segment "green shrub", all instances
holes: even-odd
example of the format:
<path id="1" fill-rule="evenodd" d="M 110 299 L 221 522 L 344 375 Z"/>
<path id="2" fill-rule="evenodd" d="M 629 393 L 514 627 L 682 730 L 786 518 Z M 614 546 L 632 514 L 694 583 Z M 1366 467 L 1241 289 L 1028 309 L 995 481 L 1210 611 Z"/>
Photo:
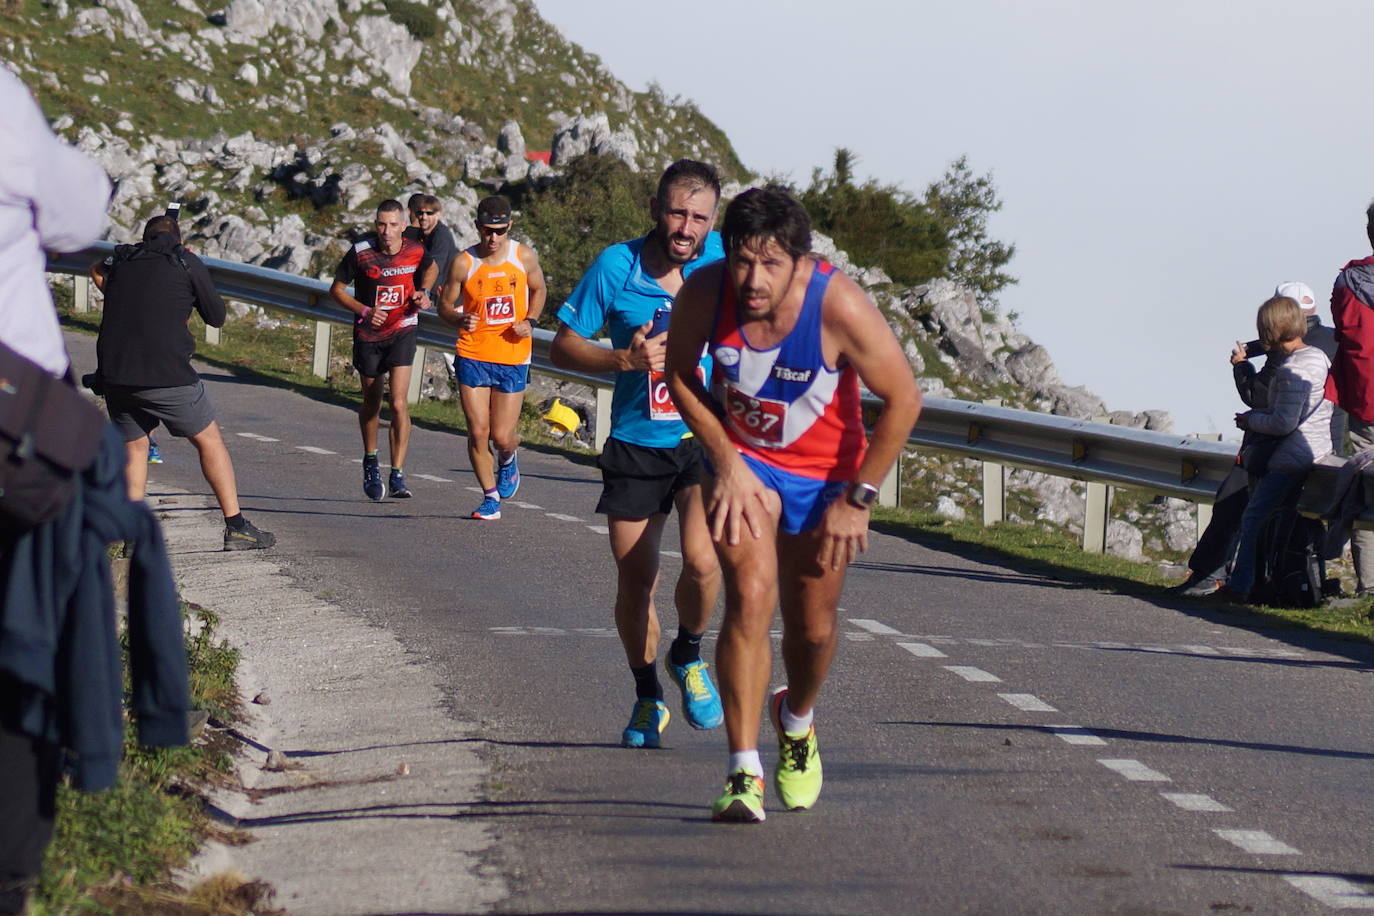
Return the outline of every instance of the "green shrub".
<path id="1" fill-rule="evenodd" d="M 405 27 L 416 40 L 424 41 L 432 38 L 439 32 L 439 20 L 434 10 L 424 4 L 407 0 L 384 0 L 384 5 L 390 18 L 395 22 Z"/>

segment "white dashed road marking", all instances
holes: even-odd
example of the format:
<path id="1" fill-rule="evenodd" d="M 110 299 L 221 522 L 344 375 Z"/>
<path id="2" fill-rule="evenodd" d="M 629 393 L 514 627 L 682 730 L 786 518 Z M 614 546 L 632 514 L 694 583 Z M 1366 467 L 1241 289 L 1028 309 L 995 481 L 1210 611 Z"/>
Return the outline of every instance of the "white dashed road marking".
<path id="1" fill-rule="evenodd" d="M 1205 794 L 1161 792 L 1161 796 L 1183 810 L 1197 812 L 1229 812 L 1234 810 Z"/>
<path id="2" fill-rule="evenodd" d="M 1266 832 L 1259 830 L 1229 829 L 1214 829 L 1215 834 L 1246 852 L 1254 854 L 1277 855 L 1295 855 L 1300 854 L 1298 850 L 1276 839 Z"/>
<path id="3" fill-rule="evenodd" d="M 262 442 L 276 442 L 281 441 L 278 439 L 249 432 L 237 432 L 238 436 L 251 439 Z"/>
<path id="4" fill-rule="evenodd" d="M 671 550 L 661 550 L 660 552 L 662 556 L 673 557 L 681 560 L 682 556 L 681 552 Z M 608 529 L 602 528 L 600 530 L 604 533 L 608 533 Z"/>
<path id="5" fill-rule="evenodd" d="M 1056 708 L 1031 694 L 1017 693 L 999 693 L 998 696 L 1006 702 L 1020 710 L 1028 712 L 1058 712 Z"/>
<path id="6" fill-rule="evenodd" d="M 994 675 L 977 667 L 952 665 L 943 667 L 947 670 L 970 682 L 998 682 L 1002 680 Z"/>
<path id="7" fill-rule="evenodd" d="M 581 521 L 580 517 L 563 514 L 550 512 L 545 512 L 546 516 L 557 520 L 573 522 L 577 522 Z"/>
<path id="8" fill-rule="evenodd" d="M 335 455 L 339 453 L 330 450 L 312 446 L 295 446 L 296 449 L 313 454 L 324 455 Z"/>
<path id="9" fill-rule="evenodd" d="M 1167 782 L 1171 781 L 1169 777 L 1144 765 L 1139 761 L 1132 759 L 1098 759 L 1100 764 L 1117 772 L 1125 778 L 1132 781 L 1142 781 Z"/>
<path id="10" fill-rule="evenodd" d="M 1321 875 L 1295 875 L 1291 874 L 1282 876 L 1291 885 L 1329 907 L 1339 909 L 1374 909 L 1374 896 L 1357 885 L 1340 877 Z"/>
<path id="11" fill-rule="evenodd" d="M 1074 725 L 1051 725 L 1046 728 L 1067 743 L 1072 745 L 1095 746 L 1107 745 L 1106 741 L 1083 727 Z"/>
<path id="12" fill-rule="evenodd" d="M 596 533 L 606 535 L 609 533 L 608 527 L 597 525 L 587 525 L 586 527 L 590 530 Z M 661 553 L 668 553 L 665 551 L 661 551 Z"/>
<path id="13" fill-rule="evenodd" d="M 899 642 L 898 645 L 916 657 L 933 658 L 943 658 L 948 656 L 945 653 L 926 643 L 904 642 Z"/>
<path id="14" fill-rule="evenodd" d="M 534 504 L 521 501 L 511 501 L 510 505 L 520 508 L 528 510 L 542 511 L 544 507 Z"/>
<path id="15" fill-rule="evenodd" d="M 900 631 L 894 629 L 878 621 L 869 619 L 857 618 L 850 618 L 849 622 L 854 625 L 871 633 L 882 635 L 902 635 Z"/>
<path id="16" fill-rule="evenodd" d="M 449 479 L 438 476 L 427 474 L 412 474 L 411 477 L 418 479 L 435 482 L 446 483 L 453 482 Z"/>

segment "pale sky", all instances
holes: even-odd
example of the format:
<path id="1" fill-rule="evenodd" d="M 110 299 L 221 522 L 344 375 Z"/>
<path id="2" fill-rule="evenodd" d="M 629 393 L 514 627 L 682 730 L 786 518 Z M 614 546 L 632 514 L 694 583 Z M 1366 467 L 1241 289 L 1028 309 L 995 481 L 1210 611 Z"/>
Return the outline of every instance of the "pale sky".
<path id="1" fill-rule="evenodd" d="M 606 0 L 536 0 L 540 12 L 634 89 L 656 80 L 668 94 L 687 97 L 727 132 L 748 169 L 807 182 L 813 167 L 829 169 L 836 146 L 849 147 L 860 157 L 855 175 L 920 191 L 962 153 L 978 175 L 991 170 L 1005 208 L 990 220 L 991 235 L 1018 246 L 1009 271 L 1021 281 L 1000 296 L 1025 333 L 1048 348 L 1066 384 L 1088 386 L 1114 410 L 1167 409 L 1180 432 L 1235 432 L 1231 416 L 1238 409 L 1227 358 L 1233 341 L 1254 338 L 1254 312 L 1281 280 L 1302 279 L 1315 289 L 1325 324 L 1331 282 L 1346 261 L 1370 255 L 1363 214 L 1374 193 L 1374 122 L 1359 107 L 1369 72 L 1368 3 L 1355 0 L 1151 0 L 1043 0 L 930 0 L 909 4 L 860 0 L 699 0 L 685 5 Z"/>

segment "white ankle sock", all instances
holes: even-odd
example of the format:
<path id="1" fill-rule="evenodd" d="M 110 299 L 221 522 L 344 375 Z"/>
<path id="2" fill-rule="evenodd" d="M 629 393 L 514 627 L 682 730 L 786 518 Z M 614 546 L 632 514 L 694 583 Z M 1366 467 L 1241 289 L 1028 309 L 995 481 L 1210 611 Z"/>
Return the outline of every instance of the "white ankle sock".
<path id="1" fill-rule="evenodd" d="M 742 770 L 759 777 L 763 777 L 763 769 L 757 748 L 744 751 L 731 752 L 729 760 L 728 773 L 734 773 Z"/>
<path id="2" fill-rule="evenodd" d="M 779 712 L 779 718 L 784 732 L 790 736 L 806 735 L 812 724 L 814 719 L 814 708 L 804 716 L 799 716 L 793 713 L 788 705 L 786 696 L 784 696 Z"/>

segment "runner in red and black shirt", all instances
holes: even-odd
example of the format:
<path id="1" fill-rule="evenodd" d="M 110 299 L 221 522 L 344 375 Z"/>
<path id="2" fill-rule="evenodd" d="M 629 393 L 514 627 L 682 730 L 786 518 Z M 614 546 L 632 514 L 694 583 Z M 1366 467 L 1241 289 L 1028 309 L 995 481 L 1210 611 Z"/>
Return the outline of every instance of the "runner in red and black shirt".
<path id="1" fill-rule="evenodd" d="M 417 346 L 418 311 L 431 307 L 425 290 L 432 287 L 438 270 L 421 243 L 405 238 L 406 212 L 398 200 L 385 200 L 377 207 L 375 234 L 356 242 L 347 252 L 337 267 L 330 297 L 357 315 L 354 325 L 354 365 L 360 373 L 363 399 L 358 411 L 365 452 L 363 462 L 364 492 L 370 499 L 381 500 L 389 490 L 394 498 L 408 498 L 412 495 L 404 482 L 403 465 L 411 428 L 406 397 Z M 393 418 L 390 426 L 391 470 L 387 488 L 382 485 L 377 450 L 379 419 L 384 385 L 389 384 Z"/>

